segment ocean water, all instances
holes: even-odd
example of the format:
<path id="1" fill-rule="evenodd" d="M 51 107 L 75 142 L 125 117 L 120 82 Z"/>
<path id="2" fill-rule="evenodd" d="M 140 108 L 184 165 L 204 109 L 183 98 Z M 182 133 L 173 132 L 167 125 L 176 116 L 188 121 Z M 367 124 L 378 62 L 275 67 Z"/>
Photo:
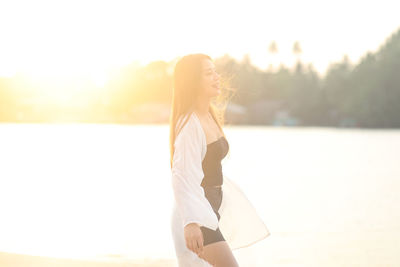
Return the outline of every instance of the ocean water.
<path id="1" fill-rule="evenodd" d="M 138 259 L 175 258 L 169 222 L 173 201 L 170 179 L 168 125 L 60 124 L 0 124 L 0 125 L 0 251 L 36 255 L 78 258 L 92 258 L 104 256 Z M 269 237 L 247 248 L 234 250 L 234 255 L 242 266 L 400 266 L 400 163 L 398 155 L 400 150 L 400 130 L 371 130 L 299 127 L 226 126 L 225 131 L 231 149 L 222 163 L 224 172 L 241 187 L 264 221 L 271 233 Z"/>

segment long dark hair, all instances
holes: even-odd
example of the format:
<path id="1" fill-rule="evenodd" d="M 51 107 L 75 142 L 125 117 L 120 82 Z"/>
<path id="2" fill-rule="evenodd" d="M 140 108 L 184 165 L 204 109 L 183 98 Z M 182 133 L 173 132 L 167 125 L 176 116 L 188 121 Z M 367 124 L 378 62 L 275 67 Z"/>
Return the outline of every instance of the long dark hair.
<path id="1" fill-rule="evenodd" d="M 172 169 L 172 163 L 174 152 L 174 147 L 175 139 L 180 130 L 186 123 L 189 117 L 188 115 L 186 120 L 180 124 L 180 128 L 175 132 L 177 122 L 180 117 L 185 115 L 190 114 L 194 111 L 195 104 L 200 92 L 201 88 L 200 88 L 202 76 L 202 61 L 207 59 L 212 60 L 210 56 L 200 53 L 195 54 L 190 54 L 183 57 L 176 63 L 174 70 L 173 79 L 174 83 L 172 104 L 169 122 L 170 128 L 170 164 Z M 224 132 L 222 128 L 224 124 L 225 117 L 226 101 L 227 98 L 225 94 L 226 89 L 231 89 L 226 87 L 227 81 L 221 76 L 221 94 L 216 97 L 216 103 L 210 103 L 209 111 L 223 134 L 225 136 Z"/>

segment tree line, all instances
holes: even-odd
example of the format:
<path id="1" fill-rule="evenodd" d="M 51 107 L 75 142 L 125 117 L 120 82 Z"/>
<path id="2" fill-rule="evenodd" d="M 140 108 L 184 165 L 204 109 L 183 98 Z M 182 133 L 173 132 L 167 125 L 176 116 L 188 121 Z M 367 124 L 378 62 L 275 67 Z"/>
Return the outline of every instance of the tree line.
<path id="1" fill-rule="evenodd" d="M 261 70 L 252 64 L 248 54 L 240 62 L 226 54 L 213 60 L 218 70 L 225 77 L 230 77 L 229 85 L 235 89 L 234 95 L 229 101 L 242 107 L 246 110 L 243 123 L 269 125 L 276 123 L 277 119 L 282 112 L 296 121 L 296 125 L 309 126 L 356 127 L 369 128 L 400 128 L 400 28 L 387 39 L 375 53 L 368 52 L 353 66 L 345 54 L 341 61 L 331 64 L 323 77 L 315 71 L 312 64 L 304 64 L 298 57 L 296 66 L 291 69 L 281 64 L 277 70 Z M 45 91 L 37 90 L 33 84 L 21 77 L 0 78 L 0 121 L 7 122 L 13 121 L 40 122 L 54 119 L 65 114 L 78 121 L 99 122 L 135 122 L 134 109 L 154 103 L 166 107 L 170 104 L 172 96 L 172 71 L 177 58 L 170 62 L 154 61 L 143 67 L 139 67 L 133 64 L 123 67 L 102 88 L 79 92 L 67 88 L 62 91 L 69 100 L 71 105 L 62 105 L 54 100 L 43 95 Z M 293 47 L 293 53 L 298 56 L 302 53 L 300 45 L 297 41 Z M 277 53 L 277 44 L 273 41 L 267 49 L 271 54 Z M 88 82 L 85 86 L 93 89 L 96 84 Z"/>

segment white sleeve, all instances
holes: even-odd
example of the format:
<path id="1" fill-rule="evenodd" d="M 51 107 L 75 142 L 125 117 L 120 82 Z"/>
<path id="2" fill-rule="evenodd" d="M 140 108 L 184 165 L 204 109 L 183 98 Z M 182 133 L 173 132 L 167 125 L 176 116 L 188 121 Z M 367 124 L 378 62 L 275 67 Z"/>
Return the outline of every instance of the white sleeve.
<path id="1" fill-rule="evenodd" d="M 173 158 L 172 173 L 172 187 L 176 205 L 182 219 L 183 227 L 190 223 L 194 222 L 214 230 L 218 229 L 218 219 L 211 206 L 204 194 L 204 190 L 201 184 L 204 175 L 202 167 L 202 160 L 201 156 L 202 148 L 201 136 L 200 136 L 192 117 L 186 123 L 176 138 L 174 146 L 175 149 Z"/>
<path id="2" fill-rule="evenodd" d="M 219 227 L 221 232 L 232 250 L 249 246 L 271 235 L 270 232 L 263 220 L 258 213 L 253 205 L 239 186 L 225 174 L 223 174 L 223 186 L 222 184 L 223 196 L 219 211 L 220 216 Z"/>

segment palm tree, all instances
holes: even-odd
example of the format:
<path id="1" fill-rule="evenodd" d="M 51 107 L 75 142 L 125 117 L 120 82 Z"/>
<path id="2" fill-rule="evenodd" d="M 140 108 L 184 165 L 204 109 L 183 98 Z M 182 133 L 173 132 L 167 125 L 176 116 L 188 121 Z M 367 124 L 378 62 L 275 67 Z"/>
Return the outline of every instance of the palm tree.
<path id="1" fill-rule="evenodd" d="M 275 62 L 276 60 L 276 55 L 278 52 L 278 50 L 277 45 L 275 41 L 272 41 L 269 46 L 268 48 L 268 52 L 272 55 L 272 58 L 275 58 L 271 61 Z M 272 63 L 270 63 L 268 69 L 270 71 L 272 71 L 273 65 L 272 67 Z"/>
<path id="2" fill-rule="evenodd" d="M 293 54 L 296 56 L 296 70 L 297 72 L 301 72 L 301 68 L 302 68 L 300 61 L 301 61 L 300 58 L 302 53 L 302 49 L 301 49 L 299 41 L 295 41 L 295 42 L 292 49 Z"/>

